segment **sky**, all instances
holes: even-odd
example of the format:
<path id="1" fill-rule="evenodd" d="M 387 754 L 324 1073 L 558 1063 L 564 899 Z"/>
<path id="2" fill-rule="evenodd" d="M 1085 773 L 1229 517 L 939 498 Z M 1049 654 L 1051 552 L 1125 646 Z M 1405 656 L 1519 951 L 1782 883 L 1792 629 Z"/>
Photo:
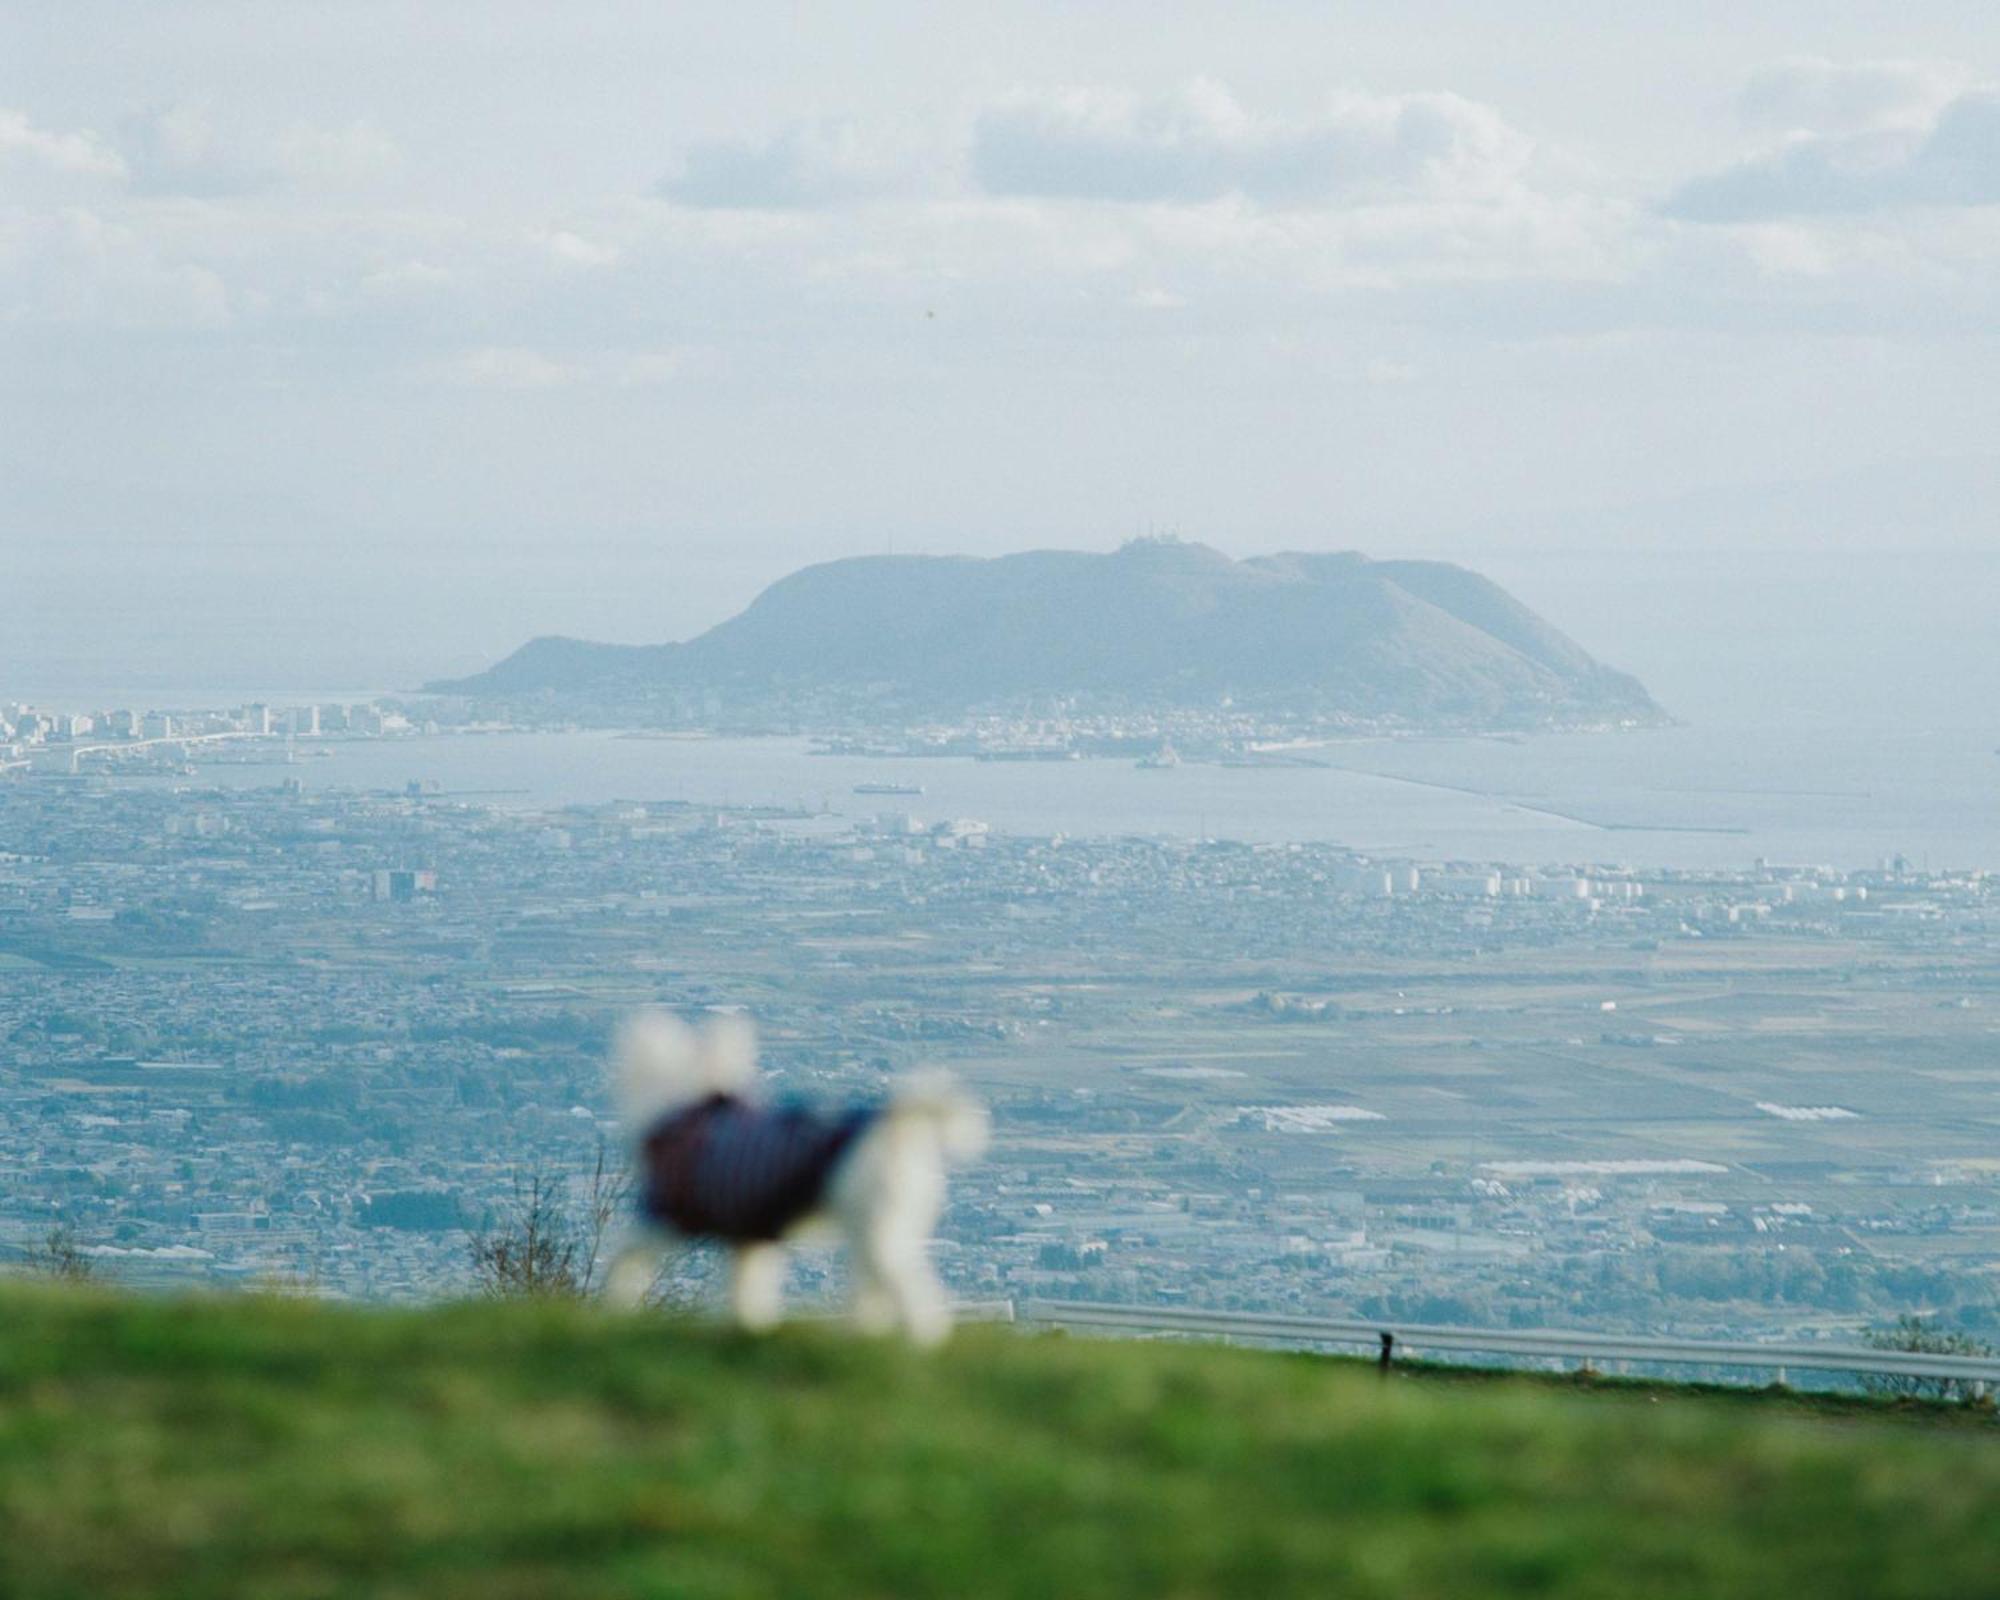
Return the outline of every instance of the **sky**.
<path id="1" fill-rule="evenodd" d="M 1240 554 L 1293 547 L 1444 556 L 1484 568 L 1618 664 L 1674 673 L 1688 627 L 1775 630 L 1798 672 L 1854 680 L 1853 628 L 1872 623 L 1910 673 L 1942 626 L 1958 673 L 2000 692 L 1966 589 L 1995 577 L 2000 397 L 2000 8 L 1974 3 L 1347 3 L 653 4 L 271 0 L 0 0 L 0 547 L 8 572 L 0 692 L 181 684 L 398 686 L 480 665 L 541 632 L 649 641 L 698 632 L 801 563 L 861 552 L 1107 548 L 1138 532 L 1174 531 Z"/>

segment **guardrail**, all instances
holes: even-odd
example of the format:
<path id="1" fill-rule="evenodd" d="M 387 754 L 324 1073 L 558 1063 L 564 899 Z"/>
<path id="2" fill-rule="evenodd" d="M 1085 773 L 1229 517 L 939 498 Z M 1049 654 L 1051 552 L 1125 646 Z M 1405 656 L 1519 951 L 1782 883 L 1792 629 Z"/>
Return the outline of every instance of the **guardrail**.
<path id="1" fill-rule="evenodd" d="M 1782 1383 L 1789 1368 L 1958 1382 L 1973 1396 L 2000 1382 L 2000 1355 L 1949 1355 L 1808 1343 L 1766 1343 L 1605 1334 L 1545 1329 L 1504 1330 L 1061 1300 L 1025 1300 L 1014 1303 L 1012 1320 L 1027 1325 L 1118 1332 L 1248 1340 L 1297 1346 L 1358 1345 L 1377 1350 L 1385 1366 L 1399 1350 L 1423 1353 L 1463 1352 L 1567 1360 L 1594 1367 L 1618 1361 L 1665 1365 L 1764 1369 L 1775 1372 Z"/>

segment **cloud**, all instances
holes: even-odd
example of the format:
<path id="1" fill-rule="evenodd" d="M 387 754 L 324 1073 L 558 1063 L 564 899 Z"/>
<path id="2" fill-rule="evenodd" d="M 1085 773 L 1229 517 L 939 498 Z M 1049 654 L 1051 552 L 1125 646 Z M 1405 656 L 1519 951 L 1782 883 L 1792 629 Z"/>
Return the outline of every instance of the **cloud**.
<path id="1" fill-rule="evenodd" d="M 660 182 L 656 193 L 680 205 L 698 208 L 758 210 L 811 209 L 881 193 L 904 184 L 909 176 L 907 163 L 856 124 L 842 119 L 797 123 L 768 140 L 713 140 L 691 143 L 681 154 L 678 170 Z"/>
<path id="2" fill-rule="evenodd" d="M 663 383 L 681 374 L 684 364 L 683 352 L 672 349 L 602 350 L 552 354 L 527 346 L 485 346 L 467 350 L 422 369 L 420 375 L 428 380 L 461 387 L 505 391 L 537 391 L 587 385 L 612 388 L 643 388 Z"/>
<path id="3" fill-rule="evenodd" d="M 251 191 L 269 181 L 269 171 L 223 146 L 204 106 L 185 103 L 151 109 L 125 117 L 119 125 L 119 143 L 135 189 L 143 193 L 214 197 Z"/>
<path id="4" fill-rule="evenodd" d="M 174 258 L 141 230 L 88 207 L 70 206 L 48 213 L 0 211 L 0 324 L 94 324 L 119 329 L 171 327 L 215 329 L 232 321 L 232 297 L 220 274 L 204 262 Z"/>
<path id="5" fill-rule="evenodd" d="M 363 120 L 335 129 L 297 123 L 270 140 L 225 138 L 215 127 L 204 105 L 179 103 L 131 115 L 120 123 L 118 143 L 136 191 L 148 194 L 216 198 L 252 193 L 287 184 L 318 188 L 352 187 L 372 180 L 392 169 L 398 158 L 397 147 L 386 133 Z"/>
<path id="6" fill-rule="evenodd" d="M 575 367 L 529 348 L 489 346 L 466 351 L 426 370 L 428 375 L 440 381 L 476 388 L 510 390 L 529 390 L 555 387 L 574 380 Z"/>
<path id="7" fill-rule="evenodd" d="M 363 274 L 361 288 L 368 294 L 391 296 L 426 293 L 450 285 L 452 276 L 448 269 L 418 258 Z"/>
<path id="8" fill-rule="evenodd" d="M 1422 369 L 1415 363 L 1379 358 L 1367 362 L 1362 371 L 1363 379 L 1370 384 L 1378 386 L 1397 386 L 1416 382 L 1422 375 Z"/>
<path id="9" fill-rule="evenodd" d="M 1669 216 L 1699 222 L 1736 223 L 1792 216 L 1855 214 L 1925 207 L 1950 208 L 2000 204 L 2000 90 L 1984 86 L 1951 97 L 1921 127 L 1830 135 L 1797 133 L 1773 148 L 1719 172 L 1694 179 L 1671 195 L 1663 208 Z"/>
<path id="10" fill-rule="evenodd" d="M 0 167 L 19 161 L 56 174 L 102 178 L 123 178 L 127 170 L 121 156 L 93 133 L 58 133 L 38 128 L 19 110 L 0 109 Z"/>
<path id="11" fill-rule="evenodd" d="M 616 265 L 622 258 L 622 252 L 614 246 L 596 242 L 571 231 L 557 230 L 536 235 L 536 241 L 551 257 L 569 266 L 588 268 L 600 268 Z"/>
<path id="12" fill-rule="evenodd" d="M 1316 115 L 1289 119 L 1252 114 L 1219 84 L 1200 80 L 1178 93 L 1149 99 L 1119 90 L 1091 89 L 1018 93 L 980 115 L 973 129 L 970 170 L 988 194 L 1138 203 L 1201 203 L 1236 197 L 1274 205 L 1312 205 L 1414 194 L 1445 195 L 1496 191 L 1518 180 L 1532 153 L 1532 142 L 1480 103 L 1447 93 L 1376 96 L 1343 93 Z"/>
<path id="13" fill-rule="evenodd" d="M 1973 74 L 1955 63 L 1899 60 L 1840 63 L 1823 58 L 1796 58 L 1761 69 L 1750 78 L 1738 100 L 1739 114 L 1753 125 L 1826 134 L 1927 127 L 1947 102 L 1973 85 Z"/>
<path id="14" fill-rule="evenodd" d="M 401 157 L 397 145 L 387 133 L 364 120 L 333 129 L 303 124 L 294 125 L 278 137 L 273 148 L 274 165 L 283 176 L 300 183 L 332 187 L 354 187 L 374 180 L 393 170 Z"/>

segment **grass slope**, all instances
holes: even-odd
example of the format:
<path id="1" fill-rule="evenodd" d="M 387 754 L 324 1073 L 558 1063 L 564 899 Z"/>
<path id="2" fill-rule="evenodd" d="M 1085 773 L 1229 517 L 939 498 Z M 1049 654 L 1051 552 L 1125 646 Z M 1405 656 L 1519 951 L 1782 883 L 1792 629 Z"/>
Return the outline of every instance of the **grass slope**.
<path id="1" fill-rule="evenodd" d="M 975 1328 L 934 1358 L 811 1329 L 756 1342 L 713 1330 L 557 1306 L 457 1306 L 422 1312 L 352 1311 L 257 1299 L 165 1301 L 18 1288 L 0 1291 L 0 1594 L 14 1600 L 59 1596 L 807 1596 L 812 1595 L 1949 1596 L 2000 1594 L 2000 1428 L 1872 1407 L 1416 1375 L 1382 1381 L 1360 1363 L 1204 1347 L 1099 1343 Z"/>

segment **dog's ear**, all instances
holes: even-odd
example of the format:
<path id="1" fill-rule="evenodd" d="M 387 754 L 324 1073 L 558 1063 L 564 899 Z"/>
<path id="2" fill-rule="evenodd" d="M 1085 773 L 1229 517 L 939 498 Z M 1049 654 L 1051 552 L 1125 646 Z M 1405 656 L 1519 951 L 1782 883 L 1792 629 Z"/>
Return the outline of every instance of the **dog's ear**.
<path id="1" fill-rule="evenodd" d="M 757 1048 L 754 1024 L 742 1013 L 714 1013 L 702 1027 L 700 1047 L 704 1079 L 713 1091 L 732 1092 L 748 1084 L 756 1070 Z"/>
<path id="2" fill-rule="evenodd" d="M 612 1060 L 612 1084 L 622 1117 L 630 1128 L 638 1129 L 666 1111 L 702 1092 L 700 1077 L 700 1044 L 697 1033 L 671 1012 L 648 1006 L 629 1017 L 617 1031 Z"/>

